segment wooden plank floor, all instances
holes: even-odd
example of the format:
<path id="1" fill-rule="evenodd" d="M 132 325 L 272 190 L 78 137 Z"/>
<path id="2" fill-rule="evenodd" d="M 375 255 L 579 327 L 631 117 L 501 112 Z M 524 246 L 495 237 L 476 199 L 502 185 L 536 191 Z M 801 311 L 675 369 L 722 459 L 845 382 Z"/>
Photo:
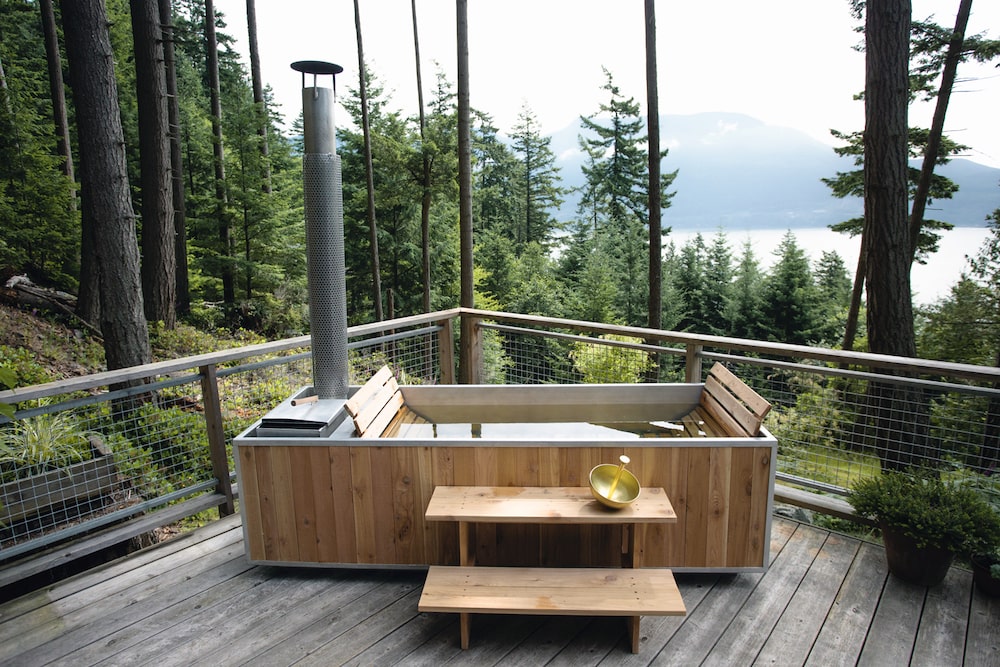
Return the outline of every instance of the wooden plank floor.
<path id="1" fill-rule="evenodd" d="M 232 517 L 0 606 L 0 665 L 51 665 L 361 665 L 701 665 L 1000 665 L 1000 600 L 986 598 L 973 588 L 970 572 L 953 568 L 943 585 L 929 590 L 907 585 L 887 575 L 883 551 L 879 547 L 775 517 L 771 546 L 772 565 L 766 573 L 718 576 L 677 574 L 688 616 L 643 618 L 641 652 L 630 654 L 624 619 L 610 618 L 513 616 L 474 616 L 471 648 L 460 650 L 457 615 L 417 613 L 423 571 L 298 569 L 251 566 L 245 561 L 239 517 Z"/>

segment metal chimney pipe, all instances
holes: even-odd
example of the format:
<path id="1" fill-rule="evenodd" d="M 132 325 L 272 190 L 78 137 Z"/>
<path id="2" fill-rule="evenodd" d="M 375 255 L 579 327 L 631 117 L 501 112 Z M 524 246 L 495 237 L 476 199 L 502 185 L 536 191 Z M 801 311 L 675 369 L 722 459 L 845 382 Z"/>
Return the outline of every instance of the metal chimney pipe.
<path id="1" fill-rule="evenodd" d="M 304 142 L 303 170 L 307 255 L 307 270 L 311 332 L 314 391 L 320 399 L 347 399 L 349 378 L 347 343 L 347 323 L 342 181 L 340 159 L 336 152 L 336 143 L 334 115 L 335 95 L 335 76 L 344 70 L 340 65 L 319 61 L 298 61 L 291 64 L 293 69 L 302 73 Z M 330 75 L 334 87 L 319 87 L 316 82 L 318 75 Z M 312 87 L 306 85 L 306 74 L 313 75 Z"/>

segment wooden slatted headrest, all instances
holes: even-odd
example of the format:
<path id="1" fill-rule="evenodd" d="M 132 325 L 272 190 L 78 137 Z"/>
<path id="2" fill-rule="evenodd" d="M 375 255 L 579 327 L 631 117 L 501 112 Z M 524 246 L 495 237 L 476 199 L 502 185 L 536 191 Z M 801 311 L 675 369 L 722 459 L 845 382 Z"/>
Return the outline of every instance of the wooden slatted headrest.
<path id="1" fill-rule="evenodd" d="M 401 392 L 389 366 L 384 366 L 345 403 L 345 409 L 354 421 L 356 434 L 361 437 L 378 437 L 404 404 Z"/>
<path id="2" fill-rule="evenodd" d="M 771 404 L 758 394 L 724 366 L 720 363 L 716 363 L 709 372 L 700 403 L 714 414 L 712 415 L 729 430 L 753 437 L 758 436 L 764 418 L 771 409 Z"/>

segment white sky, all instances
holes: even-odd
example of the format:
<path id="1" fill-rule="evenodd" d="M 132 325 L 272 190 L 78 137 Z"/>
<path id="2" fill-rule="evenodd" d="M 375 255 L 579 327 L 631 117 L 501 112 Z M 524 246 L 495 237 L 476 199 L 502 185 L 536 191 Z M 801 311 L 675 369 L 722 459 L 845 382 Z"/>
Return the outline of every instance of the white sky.
<path id="1" fill-rule="evenodd" d="M 832 146 L 829 130 L 856 131 L 863 129 L 863 104 L 851 98 L 864 87 L 864 56 L 851 48 L 862 39 L 854 30 L 847 0 L 662 0 L 656 5 L 660 114 L 686 114 L 715 111 L 745 113 L 769 124 L 795 128 Z M 469 0 L 470 92 L 472 106 L 490 114 L 502 133 L 510 132 L 525 101 L 537 117 L 545 134 L 555 133 L 582 115 L 594 114 L 607 98 L 601 66 L 609 68 L 622 92 L 645 106 L 644 29 L 642 0 Z M 257 0 L 258 35 L 264 77 L 289 123 L 301 110 L 301 76 L 288 67 L 295 60 L 324 60 L 342 65 L 346 71 L 338 77 L 338 89 L 358 86 L 358 59 L 352 0 Z M 417 103 L 410 0 L 360 0 L 365 60 L 392 94 L 392 107 L 416 116 Z M 950 103 L 945 132 L 953 139 L 974 147 L 968 158 L 1000 168 L 1000 69 L 970 63 L 959 68 L 960 81 Z M 451 0 L 417 0 L 425 101 L 431 98 L 438 64 L 453 85 L 457 79 L 455 5 Z M 976 0 L 967 34 L 985 33 L 1000 39 L 1000 1 Z M 914 18 L 933 16 L 939 24 L 952 27 L 959 0 L 913 0 Z M 246 53 L 245 0 L 216 0 L 242 53 Z M 911 108 L 911 124 L 930 125 L 932 105 Z M 666 143 L 670 128 L 660 127 Z"/>

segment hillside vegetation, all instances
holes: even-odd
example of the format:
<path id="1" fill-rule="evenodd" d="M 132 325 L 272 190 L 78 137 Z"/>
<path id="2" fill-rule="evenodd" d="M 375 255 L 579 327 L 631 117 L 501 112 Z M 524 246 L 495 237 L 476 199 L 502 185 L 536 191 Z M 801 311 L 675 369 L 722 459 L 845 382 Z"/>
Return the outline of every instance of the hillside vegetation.
<path id="1" fill-rule="evenodd" d="M 66 317 L 36 310 L 24 309 L 0 303 L 0 365 L 14 368 L 17 386 L 26 386 L 94 373 L 106 369 L 103 346 L 98 338 Z M 172 332 L 156 327 L 151 328 L 154 361 L 175 358 L 259 342 L 263 339 L 246 331 L 205 333 L 186 325 L 180 325 Z"/>

